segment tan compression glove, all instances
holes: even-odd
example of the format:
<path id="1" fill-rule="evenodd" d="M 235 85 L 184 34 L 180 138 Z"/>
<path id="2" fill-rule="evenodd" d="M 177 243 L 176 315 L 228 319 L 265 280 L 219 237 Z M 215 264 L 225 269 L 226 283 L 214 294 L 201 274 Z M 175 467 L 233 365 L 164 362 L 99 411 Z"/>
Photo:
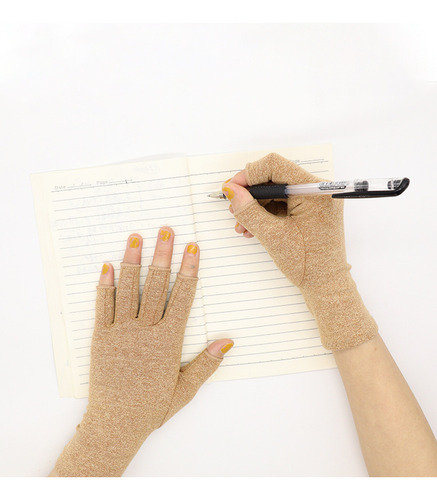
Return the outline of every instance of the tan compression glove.
<path id="1" fill-rule="evenodd" d="M 343 220 L 343 199 L 334 199 L 329 196 L 293 196 L 287 199 L 286 211 L 281 215 L 273 215 L 270 211 L 278 213 L 276 200 L 263 200 L 263 206 L 246 192 L 245 205 L 237 207 L 236 201 L 242 188 L 231 181 L 225 185 L 235 192 L 232 202 L 237 221 L 256 237 L 266 249 L 278 267 L 301 291 L 310 310 L 316 318 L 323 345 L 328 349 L 341 350 L 356 346 L 372 338 L 377 332 L 377 325 L 365 307 L 349 271 L 351 267 L 347 262 L 346 257 Z M 277 184 L 292 184 L 315 183 L 323 180 L 309 173 L 294 163 L 279 155 L 272 153 L 261 159 L 247 165 L 244 171 L 248 186 L 271 182 Z"/>
<path id="2" fill-rule="evenodd" d="M 92 340 L 91 355 L 89 401 L 86 413 L 73 438 L 67 445 L 55 465 L 55 470 L 58 476 L 120 476 L 151 432 L 158 428 L 192 399 L 201 385 L 212 375 L 222 360 L 211 355 L 205 350 L 180 370 L 181 353 L 185 328 L 196 289 L 197 278 L 177 276 L 164 317 L 162 318 L 169 283 L 170 269 L 150 266 L 143 293 L 143 300 L 138 314 L 140 265 L 122 263 L 116 298 L 114 286 L 97 286 L 96 317 L 95 328 Z"/>

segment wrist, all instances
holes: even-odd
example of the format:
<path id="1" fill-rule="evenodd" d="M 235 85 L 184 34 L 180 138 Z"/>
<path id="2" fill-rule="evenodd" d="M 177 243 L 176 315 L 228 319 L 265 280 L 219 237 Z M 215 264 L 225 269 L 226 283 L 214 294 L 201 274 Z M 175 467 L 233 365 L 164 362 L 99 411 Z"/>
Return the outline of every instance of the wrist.
<path id="1" fill-rule="evenodd" d="M 378 330 L 376 323 L 366 308 L 349 271 L 350 265 L 347 269 L 319 281 L 316 287 L 302 287 L 301 290 L 310 311 L 316 319 L 324 347 L 331 350 L 342 350 L 357 346 L 374 337 Z"/>
<path id="2" fill-rule="evenodd" d="M 59 476 L 88 477 L 100 477 L 121 476 L 150 432 L 134 429 L 125 421 L 119 420 L 113 415 L 96 415 L 91 412 L 87 412 L 82 421 L 76 428 L 76 433 L 66 446 L 55 464 L 54 472 Z"/>

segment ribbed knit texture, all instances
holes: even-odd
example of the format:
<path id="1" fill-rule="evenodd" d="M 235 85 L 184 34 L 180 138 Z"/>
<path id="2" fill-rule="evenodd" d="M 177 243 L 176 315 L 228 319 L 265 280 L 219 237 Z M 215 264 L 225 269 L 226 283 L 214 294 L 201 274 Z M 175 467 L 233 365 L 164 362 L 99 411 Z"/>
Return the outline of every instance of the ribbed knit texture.
<path id="1" fill-rule="evenodd" d="M 351 266 L 347 263 L 345 245 L 343 217 L 343 200 L 325 196 L 291 196 L 286 201 L 286 208 L 281 211 L 278 204 L 281 200 L 253 200 L 247 205 L 233 212 L 237 221 L 256 237 L 266 249 L 278 267 L 292 283 L 300 289 L 317 322 L 323 345 L 329 350 L 341 350 L 356 346 L 374 337 L 377 332 L 377 325 L 365 307 L 350 273 Z M 311 174 L 291 161 L 275 153 L 271 153 L 265 157 L 246 166 L 245 173 L 249 186 L 271 182 L 278 184 L 293 184 L 316 183 L 324 180 Z"/>
<path id="2" fill-rule="evenodd" d="M 150 266 L 144 289 L 142 303 L 139 311 L 139 285 L 140 265 L 122 263 L 116 297 L 114 286 L 97 286 L 96 315 L 95 330 L 92 338 L 89 395 L 87 410 L 73 438 L 67 445 L 55 465 L 55 471 L 60 476 L 120 476 L 151 432 L 158 428 L 192 399 L 199 388 L 219 366 L 222 360 L 211 355 L 205 350 L 180 370 L 181 353 L 185 328 L 196 289 L 197 279 L 178 274 L 164 316 L 163 312 L 169 284 L 170 270 Z"/>

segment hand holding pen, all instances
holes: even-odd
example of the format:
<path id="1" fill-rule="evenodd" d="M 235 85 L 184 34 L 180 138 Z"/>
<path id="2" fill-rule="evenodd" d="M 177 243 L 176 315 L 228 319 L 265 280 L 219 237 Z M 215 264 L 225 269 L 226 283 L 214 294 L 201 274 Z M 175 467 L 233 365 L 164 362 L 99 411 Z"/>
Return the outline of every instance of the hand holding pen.
<path id="1" fill-rule="evenodd" d="M 310 310 L 317 319 L 323 345 L 328 349 L 343 350 L 360 344 L 376 335 L 376 324 L 364 306 L 349 271 L 350 267 L 347 263 L 343 225 L 343 209 L 344 201 L 333 196 L 288 196 L 285 203 L 275 203 L 270 194 L 269 198 L 258 203 L 249 187 L 270 183 L 290 186 L 303 185 L 319 185 L 326 182 L 279 155 L 273 153 L 248 165 L 223 185 L 222 191 L 231 203 L 233 213 L 238 223 L 236 231 L 248 237 L 255 236 L 268 252 L 279 269 L 301 291 Z M 285 207 L 285 217 L 277 216 L 279 204 Z"/>

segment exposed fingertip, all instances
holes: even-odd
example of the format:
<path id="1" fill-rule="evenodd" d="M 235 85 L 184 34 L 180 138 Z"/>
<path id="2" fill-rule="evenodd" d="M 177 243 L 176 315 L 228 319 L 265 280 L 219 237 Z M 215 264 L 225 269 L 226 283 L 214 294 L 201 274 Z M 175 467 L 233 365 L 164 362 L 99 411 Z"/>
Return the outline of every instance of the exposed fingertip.
<path id="1" fill-rule="evenodd" d="M 228 183 L 222 190 L 228 199 L 231 203 L 234 209 L 238 209 L 249 203 L 253 200 L 252 196 L 246 188 L 238 184 L 234 183 Z"/>
<path id="2" fill-rule="evenodd" d="M 187 244 L 186 249 L 187 254 L 191 255 L 192 256 L 198 256 L 199 252 L 199 248 L 196 242 L 191 242 Z"/>
<path id="3" fill-rule="evenodd" d="M 158 241 L 166 243 L 170 241 L 174 238 L 174 232 L 172 228 L 167 226 L 164 226 L 159 229 L 158 236 Z"/>
<path id="4" fill-rule="evenodd" d="M 155 247 L 154 253 L 152 261 L 152 265 L 156 267 L 167 268 L 171 267 L 171 262 L 173 250 L 174 237 L 174 233 L 172 228 L 168 226 L 163 226 L 159 229 Z"/>
<path id="5" fill-rule="evenodd" d="M 114 270 L 112 264 L 108 263 L 104 263 L 101 269 L 100 277 L 99 280 L 99 284 L 104 285 L 113 285 L 114 281 Z"/>
<path id="6" fill-rule="evenodd" d="M 179 273 L 184 276 L 193 277 L 197 277 L 199 266 L 199 259 L 200 249 L 196 242 L 191 242 L 186 245 L 182 259 Z"/>
<path id="7" fill-rule="evenodd" d="M 227 185 L 223 187 L 222 190 L 228 200 L 230 201 L 234 198 L 235 194 L 233 189 L 229 186 Z"/>
<path id="8" fill-rule="evenodd" d="M 226 353 L 234 346 L 234 344 L 233 340 L 229 339 L 222 339 L 214 342 L 207 347 L 207 352 L 213 356 L 220 358 L 223 358 Z"/>
<path id="9" fill-rule="evenodd" d="M 137 233 L 132 233 L 127 240 L 126 248 L 123 260 L 123 262 L 133 264 L 141 264 L 141 255 L 143 240 L 141 235 Z"/>
<path id="10" fill-rule="evenodd" d="M 134 248 L 139 248 L 142 243 L 142 237 L 141 235 L 137 233 L 134 233 L 129 236 L 128 241 L 129 248 L 136 249 Z"/>

